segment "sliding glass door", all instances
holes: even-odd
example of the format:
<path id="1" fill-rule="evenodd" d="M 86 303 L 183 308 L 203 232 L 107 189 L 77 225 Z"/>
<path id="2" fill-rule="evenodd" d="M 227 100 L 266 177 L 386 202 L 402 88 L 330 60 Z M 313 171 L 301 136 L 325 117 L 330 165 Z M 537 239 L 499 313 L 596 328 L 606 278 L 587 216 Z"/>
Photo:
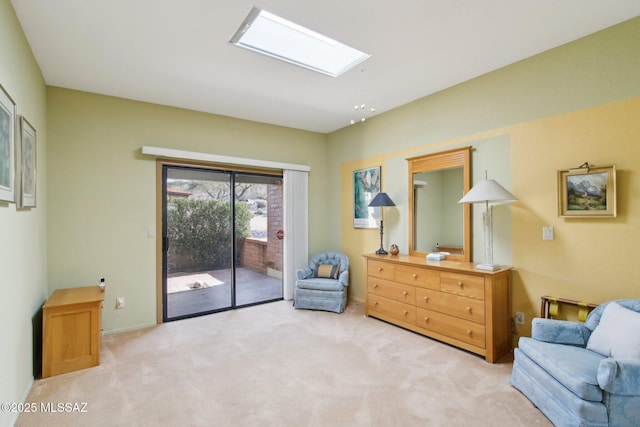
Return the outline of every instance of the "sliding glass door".
<path id="1" fill-rule="evenodd" d="M 283 295 L 282 267 L 283 237 L 282 203 L 283 197 L 281 176 L 272 176 L 238 173 L 234 177 L 236 240 L 235 279 L 235 304 L 241 306 L 282 299 Z"/>
<path id="2" fill-rule="evenodd" d="M 275 300 L 282 299 L 282 178 L 277 176 L 244 173 L 189 167 L 164 165 L 163 173 L 163 320 L 168 321 Z"/>

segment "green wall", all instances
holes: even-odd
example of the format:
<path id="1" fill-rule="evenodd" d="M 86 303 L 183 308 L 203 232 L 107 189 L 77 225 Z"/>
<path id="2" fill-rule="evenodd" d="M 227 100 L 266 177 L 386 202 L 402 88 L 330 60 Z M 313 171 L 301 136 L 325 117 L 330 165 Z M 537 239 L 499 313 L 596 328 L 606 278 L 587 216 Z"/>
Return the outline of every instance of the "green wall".
<path id="1" fill-rule="evenodd" d="M 156 324 L 156 239 L 148 237 L 148 229 L 156 226 L 156 158 L 141 155 L 140 149 L 144 145 L 288 163 L 309 165 L 310 217 L 310 251 L 322 250 L 330 243 L 325 231 L 329 193 L 326 186 L 327 149 L 325 135 L 145 103 L 57 88 L 49 87 L 47 91 L 47 105 L 50 147 L 49 152 L 48 273 L 50 289 L 97 284 L 100 277 L 108 279 L 103 314 L 103 328 L 108 332 Z M 127 308 L 115 311 L 115 297 L 124 296 Z"/>
<path id="2" fill-rule="evenodd" d="M 47 185 L 46 180 L 47 126 L 45 108 L 45 84 L 13 10 L 8 0 L 0 0 L 0 83 L 16 103 L 18 116 L 23 116 L 35 127 L 37 134 L 37 208 L 19 210 L 14 203 L 0 202 L 0 309 L 0 402 L 20 402 L 25 399 L 33 380 L 33 344 L 39 337 L 33 333 L 32 321 L 39 311 L 40 306 L 48 296 L 46 270 L 47 265 L 46 242 Z M 12 425 L 18 414 L 0 411 L 0 426 Z M 16 148 L 20 147 L 17 131 Z"/>

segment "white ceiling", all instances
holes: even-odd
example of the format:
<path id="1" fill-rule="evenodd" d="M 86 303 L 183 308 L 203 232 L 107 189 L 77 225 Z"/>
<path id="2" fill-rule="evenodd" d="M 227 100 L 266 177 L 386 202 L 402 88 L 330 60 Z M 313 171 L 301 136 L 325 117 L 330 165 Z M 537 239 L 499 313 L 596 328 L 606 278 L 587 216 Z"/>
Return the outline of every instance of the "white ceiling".
<path id="1" fill-rule="evenodd" d="M 332 0 L 312 1 L 290 0 L 261 0 L 258 6 L 371 54 L 371 58 L 336 79 L 232 46 L 227 43 L 255 2 L 242 0 L 11 0 L 48 85 L 86 91 L 325 133 L 347 126 L 351 120 L 362 117 L 353 105 L 365 104 L 380 113 L 631 18 L 640 15 L 640 0 Z"/>

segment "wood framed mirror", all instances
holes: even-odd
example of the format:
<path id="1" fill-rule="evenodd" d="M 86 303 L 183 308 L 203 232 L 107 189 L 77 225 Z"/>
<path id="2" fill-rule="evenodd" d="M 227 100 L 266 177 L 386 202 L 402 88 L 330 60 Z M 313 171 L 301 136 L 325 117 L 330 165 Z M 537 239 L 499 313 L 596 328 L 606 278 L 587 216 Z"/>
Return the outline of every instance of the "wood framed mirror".
<path id="1" fill-rule="evenodd" d="M 472 146 L 451 150 L 406 159 L 408 163 L 409 229 L 409 254 L 415 256 L 425 256 L 431 252 L 447 252 L 446 259 L 465 261 L 471 261 L 471 208 L 469 204 L 458 204 L 459 200 L 470 190 L 471 182 L 470 158 Z"/>

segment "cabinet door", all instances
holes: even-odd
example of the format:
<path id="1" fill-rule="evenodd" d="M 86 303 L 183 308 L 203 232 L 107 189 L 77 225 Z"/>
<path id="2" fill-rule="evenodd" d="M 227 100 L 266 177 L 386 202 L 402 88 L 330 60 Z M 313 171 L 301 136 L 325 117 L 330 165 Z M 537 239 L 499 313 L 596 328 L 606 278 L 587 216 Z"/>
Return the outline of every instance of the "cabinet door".
<path id="1" fill-rule="evenodd" d="M 43 377 L 47 377 L 99 365 L 100 361 L 100 302 L 90 302 L 92 303 L 77 304 L 46 309 L 43 315 Z"/>

